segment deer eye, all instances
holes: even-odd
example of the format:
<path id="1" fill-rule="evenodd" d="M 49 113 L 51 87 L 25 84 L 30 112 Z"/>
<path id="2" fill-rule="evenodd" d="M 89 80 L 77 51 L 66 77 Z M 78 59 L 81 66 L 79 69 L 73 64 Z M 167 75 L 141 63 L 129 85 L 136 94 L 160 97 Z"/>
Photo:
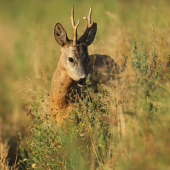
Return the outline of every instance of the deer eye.
<path id="1" fill-rule="evenodd" d="M 75 61 L 72 59 L 74 58 L 69 57 L 68 60 L 71 62 Z"/>

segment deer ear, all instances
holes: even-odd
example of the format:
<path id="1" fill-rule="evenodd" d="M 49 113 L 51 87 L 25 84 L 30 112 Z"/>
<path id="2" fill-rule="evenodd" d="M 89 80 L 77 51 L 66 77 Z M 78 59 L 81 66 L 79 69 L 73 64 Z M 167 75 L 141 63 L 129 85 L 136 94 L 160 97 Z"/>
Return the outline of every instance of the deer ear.
<path id="1" fill-rule="evenodd" d="M 67 36 L 67 34 L 65 30 L 60 23 L 58 23 L 55 25 L 54 32 L 54 36 L 58 44 L 63 47 L 66 43 L 67 45 L 67 43 L 69 40 Z"/>
<path id="2" fill-rule="evenodd" d="M 91 27 L 86 29 L 85 33 L 80 37 L 78 41 L 81 43 L 85 43 L 86 47 L 87 46 L 91 45 L 94 40 L 97 30 L 97 23 L 94 23 Z"/>
<path id="3" fill-rule="evenodd" d="M 97 23 L 94 23 L 92 27 L 91 27 L 89 32 L 85 43 L 86 43 L 86 47 L 87 46 L 91 45 L 94 40 L 97 30 Z"/>

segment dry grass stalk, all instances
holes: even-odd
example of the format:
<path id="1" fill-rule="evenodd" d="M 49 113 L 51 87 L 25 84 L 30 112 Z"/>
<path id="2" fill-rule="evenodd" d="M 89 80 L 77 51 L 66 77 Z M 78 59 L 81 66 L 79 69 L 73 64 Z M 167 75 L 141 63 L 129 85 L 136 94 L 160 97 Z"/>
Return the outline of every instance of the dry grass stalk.
<path id="1" fill-rule="evenodd" d="M 9 165 L 9 158 L 7 158 L 8 156 L 9 146 L 7 141 L 3 142 L 1 136 L 0 134 L 0 169 L 3 170 L 16 170 L 18 169 L 16 164 L 16 160 L 13 166 L 11 168 Z"/>

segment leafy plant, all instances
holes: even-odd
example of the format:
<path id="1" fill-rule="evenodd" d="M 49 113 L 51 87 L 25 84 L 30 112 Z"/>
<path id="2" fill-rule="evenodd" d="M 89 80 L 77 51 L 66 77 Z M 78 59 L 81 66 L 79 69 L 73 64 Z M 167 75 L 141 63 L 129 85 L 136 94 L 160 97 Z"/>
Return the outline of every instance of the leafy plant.
<path id="1" fill-rule="evenodd" d="M 134 70 L 134 81 L 129 84 L 129 80 L 121 79 L 111 82 L 110 87 L 103 89 L 101 84 L 98 92 L 96 93 L 91 89 L 89 80 L 91 75 L 88 76 L 87 81 L 86 95 L 82 96 L 74 96 L 74 100 L 71 99 L 75 106 L 72 112 L 72 118 L 66 119 L 64 128 L 56 125 L 47 111 L 42 109 L 43 102 L 35 102 L 32 106 L 32 111 L 28 113 L 32 118 L 32 124 L 26 130 L 25 134 L 19 134 L 21 143 L 20 146 L 20 151 L 22 158 L 19 163 L 22 169 L 93 169 L 152 169 L 167 169 L 169 166 L 169 137 L 168 133 L 170 119 L 168 105 L 163 103 L 169 100 L 169 90 L 167 90 L 170 84 L 164 85 L 164 73 L 162 68 L 164 64 L 158 61 L 159 56 L 156 52 L 156 45 L 155 36 L 153 38 L 153 50 L 152 54 L 145 50 L 143 41 L 138 45 L 137 41 L 133 41 L 133 55 L 134 59 L 132 63 Z M 119 72 L 126 72 L 127 60 L 127 56 Z M 43 101 L 43 94 L 40 92 L 38 101 Z M 94 74 L 99 74 L 95 72 Z"/>

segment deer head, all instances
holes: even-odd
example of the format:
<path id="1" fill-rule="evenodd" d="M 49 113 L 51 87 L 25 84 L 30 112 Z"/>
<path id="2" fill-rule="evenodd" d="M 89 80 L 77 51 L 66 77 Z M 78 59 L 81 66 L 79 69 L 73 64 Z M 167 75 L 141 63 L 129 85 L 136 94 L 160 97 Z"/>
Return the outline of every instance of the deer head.
<path id="1" fill-rule="evenodd" d="M 54 35 L 57 42 L 60 45 L 62 53 L 60 57 L 60 61 L 62 64 L 63 69 L 66 70 L 67 74 L 75 81 L 76 81 L 79 86 L 82 87 L 86 85 L 87 69 L 88 62 L 89 60 L 88 47 L 93 41 L 95 37 L 97 30 L 97 24 L 93 22 L 92 24 L 91 21 L 91 14 L 92 10 L 91 7 L 89 13 L 88 17 L 84 17 L 82 18 L 87 19 L 87 23 L 88 23 L 86 30 L 82 36 L 77 40 L 77 28 L 79 24 L 79 20 L 75 26 L 74 17 L 74 7 L 73 5 L 71 12 L 71 17 L 70 17 L 72 25 L 73 31 L 73 40 L 70 40 L 67 36 L 67 34 L 65 30 L 60 23 L 56 23 L 54 30 Z"/>

